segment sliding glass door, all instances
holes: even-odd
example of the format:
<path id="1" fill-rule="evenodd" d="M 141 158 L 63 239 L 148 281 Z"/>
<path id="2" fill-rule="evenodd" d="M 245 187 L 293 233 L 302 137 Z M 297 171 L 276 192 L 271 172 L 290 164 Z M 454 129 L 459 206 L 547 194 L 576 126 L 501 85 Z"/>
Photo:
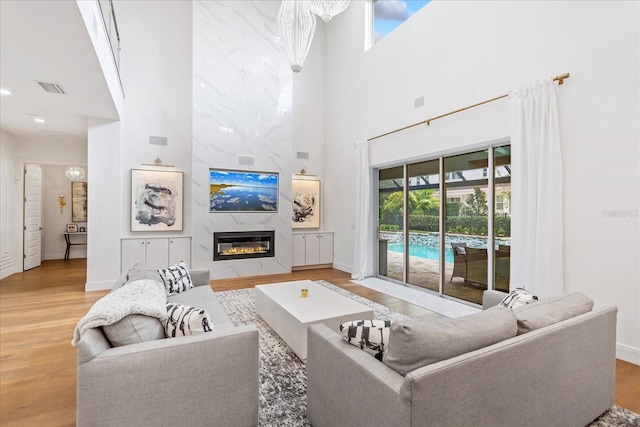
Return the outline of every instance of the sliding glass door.
<path id="1" fill-rule="evenodd" d="M 478 304 L 482 303 L 482 293 L 478 290 L 488 288 L 488 259 L 487 244 L 488 216 L 489 208 L 487 200 L 489 191 L 488 171 L 489 149 L 474 152 L 444 158 L 445 194 L 447 203 L 445 210 L 446 219 L 445 248 L 454 254 L 452 262 L 446 264 L 446 279 L 444 285 L 444 294 Z"/>
<path id="2" fill-rule="evenodd" d="M 511 224 L 511 215 L 510 211 L 511 205 L 511 147 L 508 145 L 494 148 L 494 186 L 495 190 L 494 225 L 495 256 L 494 263 L 494 286 L 496 290 L 509 291 L 510 275 Z"/>
<path id="3" fill-rule="evenodd" d="M 379 170 L 378 177 L 378 207 L 379 215 L 378 238 L 378 248 L 379 256 L 378 275 L 402 282 L 405 282 L 404 273 L 405 236 L 404 229 L 405 196 L 404 191 L 404 165 L 392 168 Z"/>
<path id="4" fill-rule="evenodd" d="M 439 288 L 440 268 L 440 218 L 439 213 L 440 209 L 439 184 L 439 159 L 424 162 L 409 164 L 407 166 L 408 189 L 407 193 L 408 231 L 407 283 L 415 285 L 438 292 Z"/>
<path id="5" fill-rule="evenodd" d="M 510 211 L 511 185 L 510 144 L 382 169 L 378 170 L 379 250 L 379 275 L 405 284 L 417 286 L 439 294 L 478 304 L 482 303 L 482 292 L 486 289 L 508 290 L 510 277 Z"/>

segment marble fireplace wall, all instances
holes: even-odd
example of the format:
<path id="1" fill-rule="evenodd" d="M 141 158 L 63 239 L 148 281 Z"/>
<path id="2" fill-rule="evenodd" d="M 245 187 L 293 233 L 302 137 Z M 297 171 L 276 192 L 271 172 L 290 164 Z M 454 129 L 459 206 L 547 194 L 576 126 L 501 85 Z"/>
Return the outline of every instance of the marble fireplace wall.
<path id="1" fill-rule="evenodd" d="M 291 271 L 291 227 L 292 125 L 292 73 L 278 33 L 276 18 L 280 1 L 194 1 L 193 6 L 193 92 L 192 237 L 192 263 L 195 268 L 209 268 L 212 278 L 228 278 L 283 273 Z M 272 172 L 279 172 L 279 194 L 278 213 L 209 213 L 209 168 Z M 274 230 L 276 257 L 269 258 L 223 261 L 213 261 L 213 233 L 221 231 L 249 231 L 254 230 Z M 253 165 L 245 165 L 246 159 L 253 160 Z"/>

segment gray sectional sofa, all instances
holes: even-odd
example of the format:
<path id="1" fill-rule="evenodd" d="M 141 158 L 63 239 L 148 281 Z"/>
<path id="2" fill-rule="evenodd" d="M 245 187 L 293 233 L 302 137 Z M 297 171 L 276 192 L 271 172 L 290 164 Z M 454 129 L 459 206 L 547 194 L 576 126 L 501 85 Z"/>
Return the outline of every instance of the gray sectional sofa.
<path id="1" fill-rule="evenodd" d="M 321 325 L 311 326 L 308 331 L 308 387 L 307 391 L 308 417 L 314 427 L 407 426 L 585 426 L 614 404 L 616 316 L 617 307 L 592 309 L 583 304 L 585 296 L 578 294 L 533 303 L 512 310 L 513 320 L 496 305 L 508 294 L 496 291 L 484 291 L 483 311 L 476 316 L 476 325 L 468 319 L 440 319 L 436 316 L 420 319 L 403 327 L 406 334 L 401 351 L 396 351 L 390 363 L 382 363 L 353 345 L 347 343 L 338 332 Z M 425 343 L 425 336 L 434 341 L 436 353 L 443 348 L 457 347 L 458 355 L 418 367 L 411 365 L 417 361 L 416 353 Z M 478 347 L 468 352 L 446 336 L 438 338 L 432 327 L 428 335 L 419 328 L 421 321 L 454 336 L 464 328 L 469 341 L 475 341 Z M 422 334 L 421 344 L 411 343 L 412 333 Z M 392 326 L 389 342 L 389 354 L 394 347 L 394 330 Z M 481 331 L 478 326 L 489 329 L 501 329 L 497 331 Z M 494 344 L 483 345 L 487 339 Z M 402 363 L 403 355 L 410 359 Z"/>
<path id="2" fill-rule="evenodd" d="M 209 270 L 189 270 L 195 288 L 167 297 L 168 301 L 205 309 L 210 316 L 214 327 L 213 332 L 148 341 L 114 347 L 100 327 L 88 329 L 77 343 L 77 426 L 239 426 L 255 426 L 258 422 L 258 333 L 255 326 L 234 327 L 210 286 Z M 132 270 L 127 268 L 115 286 L 114 291 L 132 278 Z M 125 320 L 133 325 L 137 319 L 133 318 Z"/>

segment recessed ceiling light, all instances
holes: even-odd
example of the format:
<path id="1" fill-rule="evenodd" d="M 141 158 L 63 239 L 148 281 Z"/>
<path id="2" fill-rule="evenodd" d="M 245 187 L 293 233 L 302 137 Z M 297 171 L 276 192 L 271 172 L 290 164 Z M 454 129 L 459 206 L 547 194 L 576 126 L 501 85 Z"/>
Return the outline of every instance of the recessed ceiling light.
<path id="1" fill-rule="evenodd" d="M 3 95 L 9 95 L 13 94 L 8 90 L 3 88 L 1 89 L 0 90 L 0 94 Z"/>
<path id="2" fill-rule="evenodd" d="M 35 120 L 34 121 L 38 123 L 45 123 L 45 120 L 41 118 L 37 117 L 33 119 Z"/>

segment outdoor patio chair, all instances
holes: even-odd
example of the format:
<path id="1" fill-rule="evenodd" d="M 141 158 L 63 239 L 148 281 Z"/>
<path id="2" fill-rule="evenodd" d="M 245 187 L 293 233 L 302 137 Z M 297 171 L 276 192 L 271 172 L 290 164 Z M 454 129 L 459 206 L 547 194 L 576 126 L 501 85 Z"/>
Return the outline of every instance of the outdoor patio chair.
<path id="1" fill-rule="evenodd" d="M 487 287 L 487 277 L 488 273 L 487 266 L 487 248 L 466 248 L 466 257 L 467 267 L 466 274 L 467 272 L 466 281 L 469 283 L 479 285 L 482 287 Z"/>
<path id="2" fill-rule="evenodd" d="M 453 251 L 454 261 L 454 265 L 452 275 L 450 281 L 451 283 L 454 277 L 459 277 L 463 278 L 466 285 L 467 277 L 467 270 L 466 247 L 467 247 L 466 243 L 458 242 L 452 242 L 451 244 Z"/>

